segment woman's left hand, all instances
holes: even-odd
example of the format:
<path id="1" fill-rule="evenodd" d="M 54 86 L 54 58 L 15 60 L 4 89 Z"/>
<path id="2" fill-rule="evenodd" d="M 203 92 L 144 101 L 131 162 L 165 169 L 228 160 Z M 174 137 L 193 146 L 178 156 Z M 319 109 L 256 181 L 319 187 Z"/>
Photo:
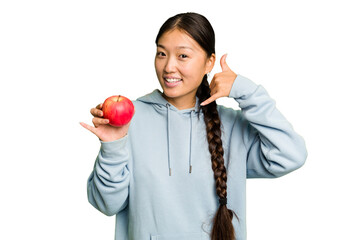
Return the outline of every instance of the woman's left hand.
<path id="1" fill-rule="evenodd" d="M 221 57 L 220 61 L 221 69 L 222 67 L 222 72 L 218 73 L 215 74 L 209 86 L 211 91 L 210 93 L 211 97 L 207 99 L 200 104 L 202 106 L 206 105 L 217 99 L 221 97 L 228 97 L 230 93 L 233 84 L 237 76 L 237 74 L 232 71 L 227 64 L 226 61 L 227 54 L 226 54 Z"/>

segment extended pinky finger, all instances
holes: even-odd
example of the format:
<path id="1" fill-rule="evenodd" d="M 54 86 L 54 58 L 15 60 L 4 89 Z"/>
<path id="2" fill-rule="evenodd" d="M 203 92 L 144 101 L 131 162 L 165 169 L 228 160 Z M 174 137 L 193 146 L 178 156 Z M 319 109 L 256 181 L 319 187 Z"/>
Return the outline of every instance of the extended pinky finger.
<path id="1" fill-rule="evenodd" d="M 80 122 L 80 125 L 87 129 L 93 133 L 96 134 L 96 128 L 83 122 Z"/>

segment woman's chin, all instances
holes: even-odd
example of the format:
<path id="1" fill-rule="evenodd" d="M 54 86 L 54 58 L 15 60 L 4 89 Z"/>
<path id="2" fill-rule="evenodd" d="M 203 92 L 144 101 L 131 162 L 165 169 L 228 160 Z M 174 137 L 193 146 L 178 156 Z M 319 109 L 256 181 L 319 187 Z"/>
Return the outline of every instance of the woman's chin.
<path id="1" fill-rule="evenodd" d="M 165 96 L 169 98 L 175 98 L 179 96 L 179 94 L 177 94 L 171 91 L 167 91 L 166 89 L 164 90 L 163 88 L 163 94 L 164 98 Z"/>

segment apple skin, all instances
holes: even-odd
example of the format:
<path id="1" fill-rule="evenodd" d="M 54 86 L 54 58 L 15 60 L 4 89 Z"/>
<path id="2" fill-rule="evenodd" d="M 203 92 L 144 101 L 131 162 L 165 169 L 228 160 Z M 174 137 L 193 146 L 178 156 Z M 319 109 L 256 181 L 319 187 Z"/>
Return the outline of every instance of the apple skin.
<path id="1" fill-rule="evenodd" d="M 133 116 L 135 112 L 134 107 L 132 101 L 125 97 L 120 95 L 113 95 L 115 96 L 108 97 L 104 102 L 102 107 L 103 115 L 104 119 L 109 119 L 109 124 L 112 126 L 116 127 L 120 127 L 129 123 Z"/>

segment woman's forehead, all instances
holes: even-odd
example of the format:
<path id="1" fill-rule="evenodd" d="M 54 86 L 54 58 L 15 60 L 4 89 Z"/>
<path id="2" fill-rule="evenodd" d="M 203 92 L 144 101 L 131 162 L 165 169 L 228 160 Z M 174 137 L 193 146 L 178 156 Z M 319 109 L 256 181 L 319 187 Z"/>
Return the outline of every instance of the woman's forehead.
<path id="1" fill-rule="evenodd" d="M 192 47 L 188 46 L 175 46 L 175 49 L 188 49 L 194 51 L 194 49 Z M 160 48 L 166 49 L 167 48 L 163 45 L 159 44 L 157 46 Z"/>
<path id="2" fill-rule="evenodd" d="M 160 38 L 158 42 L 157 47 L 162 47 L 160 48 L 166 49 L 173 48 L 177 50 L 180 49 L 186 49 L 194 51 L 199 51 L 200 47 L 198 43 L 191 37 L 186 33 L 184 31 L 180 31 L 176 29 L 174 30 L 168 31 L 163 34 Z"/>

